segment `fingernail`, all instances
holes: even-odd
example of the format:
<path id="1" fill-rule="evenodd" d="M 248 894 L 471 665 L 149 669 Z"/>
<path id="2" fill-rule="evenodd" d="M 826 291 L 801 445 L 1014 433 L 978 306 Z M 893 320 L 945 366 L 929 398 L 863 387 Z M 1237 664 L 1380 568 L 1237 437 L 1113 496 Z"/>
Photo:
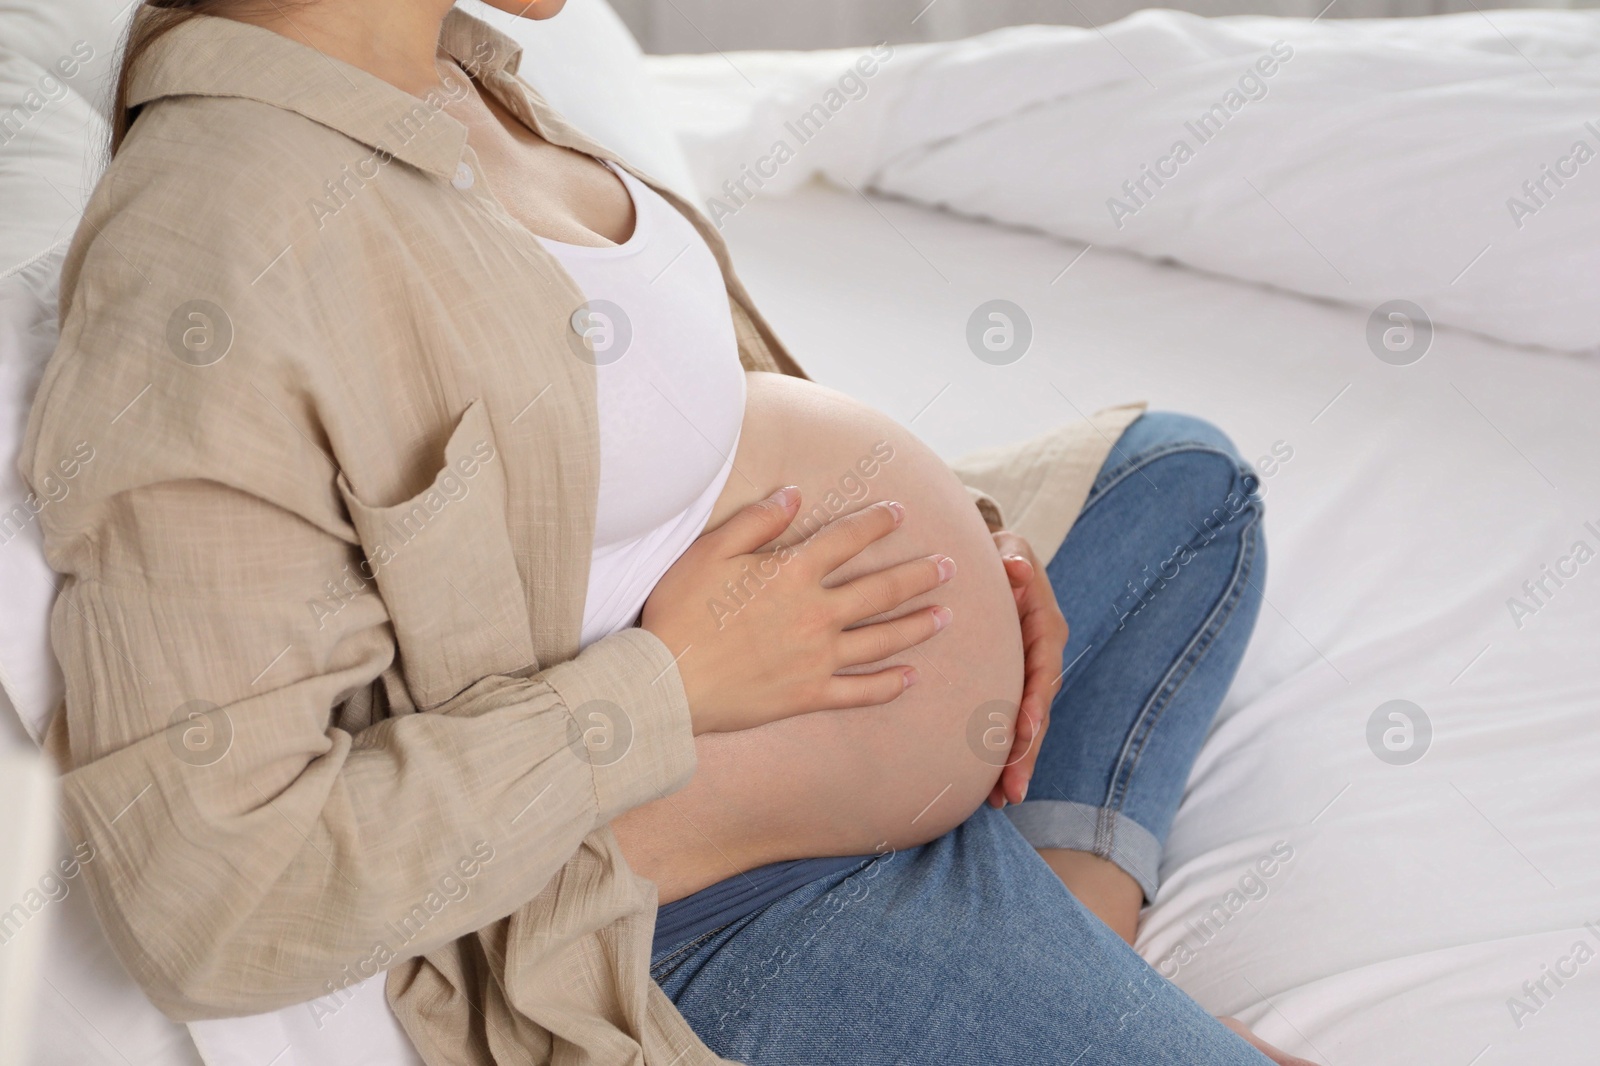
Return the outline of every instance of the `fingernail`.
<path id="1" fill-rule="evenodd" d="M 952 612 L 948 607 L 942 606 L 934 607 L 932 614 L 935 632 L 942 630 L 949 624 L 952 616 Z"/>
<path id="2" fill-rule="evenodd" d="M 1020 794 L 1018 803 L 1025 802 L 1031 781 L 1023 784 Z"/>
<path id="3" fill-rule="evenodd" d="M 781 488 L 773 494 L 772 499 L 777 502 L 780 506 L 787 507 L 792 504 L 799 491 L 797 486 L 789 485 Z"/>
<path id="4" fill-rule="evenodd" d="M 948 582 L 954 575 L 956 571 L 956 565 L 954 560 L 947 556 L 941 556 L 937 561 L 937 567 L 939 578 L 941 582 Z"/>
<path id="5" fill-rule="evenodd" d="M 914 667 L 906 667 L 903 672 L 904 683 L 904 687 L 907 688 L 916 683 L 919 675 Z"/>
<path id="6" fill-rule="evenodd" d="M 888 501 L 886 505 L 890 510 L 894 517 L 896 526 L 900 525 L 904 517 L 904 507 L 897 501 Z"/>

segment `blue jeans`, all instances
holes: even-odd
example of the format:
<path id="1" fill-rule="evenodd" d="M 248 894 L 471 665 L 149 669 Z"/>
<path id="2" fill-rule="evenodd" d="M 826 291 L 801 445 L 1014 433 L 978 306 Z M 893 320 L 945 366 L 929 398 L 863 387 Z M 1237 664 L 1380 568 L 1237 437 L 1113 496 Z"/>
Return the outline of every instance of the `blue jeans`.
<path id="1" fill-rule="evenodd" d="M 1108 857 L 1155 895 L 1161 850 L 1197 751 L 1238 665 L 1258 612 L 1265 564 L 1256 479 L 1221 431 L 1194 418 L 1152 412 L 1131 424 L 1098 474 L 1081 515 L 1046 570 L 1071 627 L 1063 682 L 1025 803 L 1002 812 L 984 807 L 958 828 L 931 843 L 899 853 L 786 865 L 780 894 L 710 922 L 681 920 L 719 898 L 719 885 L 662 908 L 651 973 L 713 1051 L 755 1066 L 904 1063 L 932 1066 L 1071 1064 L 1109 1066 L 1261 1064 L 1266 1060 L 1158 974 L 1073 897 L 1034 848 L 1073 848 Z"/>

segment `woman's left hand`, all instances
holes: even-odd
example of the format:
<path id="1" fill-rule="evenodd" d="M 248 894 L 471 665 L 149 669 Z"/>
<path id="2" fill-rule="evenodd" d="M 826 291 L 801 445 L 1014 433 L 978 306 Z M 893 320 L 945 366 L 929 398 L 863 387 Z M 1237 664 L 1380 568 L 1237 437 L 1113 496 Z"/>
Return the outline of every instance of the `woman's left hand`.
<path id="1" fill-rule="evenodd" d="M 1051 705 L 1061 685 L 1063 653 L 1068 639 L 1068 626 L 1047 575 L 1027 541 L 1013 532 L 1002 530 L 991 534 L 1000 553 L 1018 609 L 1025 652 L 1025 678 L 1012 748 L 1000 776 L 989 797 L 991 807 L 1023 802 L 1048 722 Z"/>

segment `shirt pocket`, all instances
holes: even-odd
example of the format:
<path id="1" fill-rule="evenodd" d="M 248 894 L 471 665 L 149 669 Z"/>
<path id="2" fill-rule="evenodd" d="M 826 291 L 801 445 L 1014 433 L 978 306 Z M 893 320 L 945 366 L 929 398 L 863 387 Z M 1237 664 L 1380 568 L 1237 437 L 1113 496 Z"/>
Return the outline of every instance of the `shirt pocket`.
<path id="1" fill-rule="evenodd" d="M 429 487 L 408 500 L 389 506 L 373 506 L 360 499 L 342 473 L 337 482 L 388 612 L 398 646 L 401 674 L 417 708 L 431 710 L 488 675 L 524 675 L 537 667 L 524 591 L 507 525 L 504 472 L 484 404 L 474 399 L 463 414 L 445 446 L 442 464 Z"/>

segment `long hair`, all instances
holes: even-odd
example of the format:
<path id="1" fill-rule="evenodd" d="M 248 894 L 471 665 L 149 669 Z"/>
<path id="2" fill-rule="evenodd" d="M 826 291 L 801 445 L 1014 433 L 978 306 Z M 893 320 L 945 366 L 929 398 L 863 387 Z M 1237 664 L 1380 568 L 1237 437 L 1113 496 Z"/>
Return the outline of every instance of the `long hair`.
<path id="1" fill-rule="evenodd" d="M 110 127 L 108 158 L 120 150 L 137 115 L 137 109 L 129 110 L 128 99 L 132 71 L 144 53 L 163 36 L 197 16 L 213 14 L 242 5 L 240 0 L 143 0 L 130 21 L 127 39 L 122 50 L 109 117 Z"/>

